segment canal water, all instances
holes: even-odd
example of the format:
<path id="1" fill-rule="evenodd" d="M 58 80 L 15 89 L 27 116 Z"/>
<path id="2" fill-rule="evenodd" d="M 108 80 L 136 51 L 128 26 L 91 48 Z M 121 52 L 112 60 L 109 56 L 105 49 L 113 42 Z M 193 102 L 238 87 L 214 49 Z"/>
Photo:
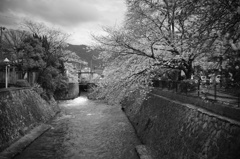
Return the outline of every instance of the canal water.
<path id="1" fill-rule="evenodd" d="M 135 146 L 141 144 L 136 136 L 133 128 L 124 114 L 119 107 L 107 105 L 100 101 L 92 101 L 87 99 L 87 97 L 79 97 L 72 100 L 63 101 L 59 104 L 61 108 L 62 112 L 50 123 L 52 127 L 29 146 L 20 154 L 13 159 L 138 159 L 138 156 L 135 150 Z"/>

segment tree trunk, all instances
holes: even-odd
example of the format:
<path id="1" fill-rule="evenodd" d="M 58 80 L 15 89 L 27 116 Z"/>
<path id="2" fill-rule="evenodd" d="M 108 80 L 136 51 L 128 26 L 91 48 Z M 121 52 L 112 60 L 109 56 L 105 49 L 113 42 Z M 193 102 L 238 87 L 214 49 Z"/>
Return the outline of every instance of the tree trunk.
<path id="1" fill-rule="evenodd" d="M 186 73 L 185 71 L 186 79 L 191 79 L 192 75 L 194 71 L 192 67 L 192 65 L 193 59 L 189 59 L 188 63 L 186 67 Z"/>
<path id="2" fill-rule="evenodd" d="M 191 68 L 189 71 L 188 69 L 186 73 L 185 71 L 186 79 L 191 79 L 192 73 Z"/>

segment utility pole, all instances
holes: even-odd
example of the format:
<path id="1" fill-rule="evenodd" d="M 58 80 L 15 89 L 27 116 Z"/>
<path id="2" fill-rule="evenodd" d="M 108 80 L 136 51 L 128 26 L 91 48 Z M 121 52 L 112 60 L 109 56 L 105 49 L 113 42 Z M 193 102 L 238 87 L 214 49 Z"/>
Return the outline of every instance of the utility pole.
<path id="1" fill-rule="evenodd" d="M 5 30 L 7 28 L 0 26 L 0 59 L 4 58 L 3 57 L 2 50 L 2 40 L 3 30 Z"/>

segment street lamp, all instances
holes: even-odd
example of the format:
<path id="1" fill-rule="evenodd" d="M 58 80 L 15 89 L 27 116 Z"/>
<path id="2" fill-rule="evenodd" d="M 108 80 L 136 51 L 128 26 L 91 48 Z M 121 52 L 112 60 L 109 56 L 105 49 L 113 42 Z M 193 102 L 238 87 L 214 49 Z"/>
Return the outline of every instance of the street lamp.
<path id="1" fill-rule="evenodd" d="M 6 66 L 6 70 L 5 79 L 5 88 L 8 88 L 8 67 L 10 62 L 7 57 L 6 59 L 5 57 L 4 62 Z"/>

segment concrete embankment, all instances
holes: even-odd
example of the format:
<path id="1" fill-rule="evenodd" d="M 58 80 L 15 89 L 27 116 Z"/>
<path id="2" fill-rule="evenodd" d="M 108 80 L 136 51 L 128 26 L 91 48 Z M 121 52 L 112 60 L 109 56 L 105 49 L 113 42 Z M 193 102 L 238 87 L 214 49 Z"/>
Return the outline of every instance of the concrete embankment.
<path id="1" fill-rule="evenodd" d="M 240 122 L 235 118 L 236 114 L 233 114 L 233 119 L 229 113 L 227 117 L 218 112 L 219 110 L 214 111 L 214 109 L 208 109 L 187 103 L 180 102 L 174 98 L 171 98 L 164 96 L 165 92 L 162 92 L 160 96 L 157 92 L 152 91 L 145 100 L 140 99 L 138 94 L 136 93 L 126 99 L 122 104 L 123 109 L 134 127 L 142 143 L 153 150 L 157 158 L 166 159 L 172 158 L 173 159 L 213 159 L 211 158 L 220 159 L 240 159 Z M 188 101 L 186 96 L 183 96 L 184 100 Z M 205 103 L 209 106 L 212 104 Z"/>
<path id="2" fill-rule="evenodd" d="M 26 89 L 12 89 L 4 90 L 0 91 L 0 152 L 21 137 L 28 133 L 31 129 L 35 127 L 41 123 L 45 123 L 50 119 L 55 116 L 56 113 L 60 110 L 57 104 L 53 98 L 48 102 L 42 99 L 39 94 L 38 94 L 30 88 Z"/>

